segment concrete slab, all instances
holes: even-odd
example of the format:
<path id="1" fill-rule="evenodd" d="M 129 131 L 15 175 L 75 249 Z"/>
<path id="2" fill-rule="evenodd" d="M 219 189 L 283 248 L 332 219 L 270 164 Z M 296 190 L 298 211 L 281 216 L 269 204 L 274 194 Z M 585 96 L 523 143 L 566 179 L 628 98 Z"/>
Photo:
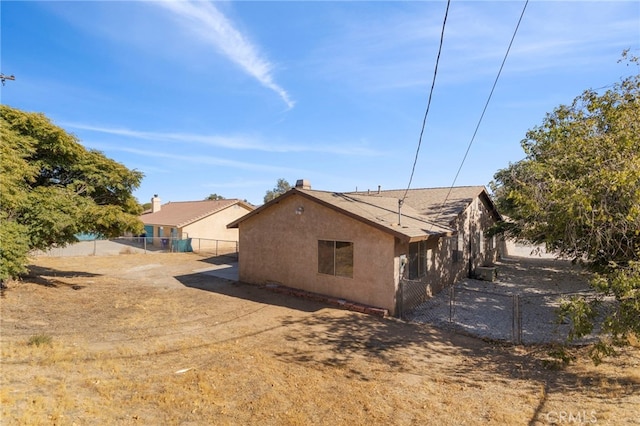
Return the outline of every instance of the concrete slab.
<path id="1" fill-rule="evenodd" d="M 194 272 L 212 276 L 229 280 L 234 281 L 239 281 L 238 265 L 236 261 L 234 263 L 215 265 L 211 267 L 194 270 Z"/>

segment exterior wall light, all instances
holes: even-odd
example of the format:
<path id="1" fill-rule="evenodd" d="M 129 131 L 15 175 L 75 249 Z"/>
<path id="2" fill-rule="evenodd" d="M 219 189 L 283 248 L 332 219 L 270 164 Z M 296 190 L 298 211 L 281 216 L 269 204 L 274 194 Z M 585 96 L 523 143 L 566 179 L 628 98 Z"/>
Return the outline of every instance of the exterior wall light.
<path id="1" fill-rule="evenodd" d="M 295 214 L 298 215 L 302 215 L 304 212 L 304 207 L 302 206 L 298 206 L 295 211 Z"/>

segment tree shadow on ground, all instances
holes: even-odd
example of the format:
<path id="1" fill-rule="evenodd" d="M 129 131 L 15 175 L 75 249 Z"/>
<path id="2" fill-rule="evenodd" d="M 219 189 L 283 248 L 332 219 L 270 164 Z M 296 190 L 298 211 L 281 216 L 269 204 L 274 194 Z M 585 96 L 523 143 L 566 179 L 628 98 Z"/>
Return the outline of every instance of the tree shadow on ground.
<path id="1" fill-rule="evenodd" d="M 30 264 L 28 274 L 24 275 L 23 278 L 31 283 L 43 286 L 56 288 L 61 286 L 74 288 L 75 286 L 78 289 L 84 287 L 62 281 L 65 279 L 82 278 L 87 278 L 101 276 L 101 274 L 97 274 L 80 271 L 70 271 L 60 270 L 41 266 L 31 265 Z"/>
<path id="2" fill-rule="evenodd" d="M 273 292 L 255 285 L 221 279 L 200 273 L 174 277 L 186 287 L 196 288 L 267 305 L 281 306 L 310 313 L 302 318 L 296 315 L 273 318 L 277 328 L 283 329 L 283 345 L 273 351 L 273 355 L 284 362 L 322 368 L 341 368 L 353 380 L 370 381 L 372 376 L 371 369 L 382 369 L 391 373 L 405 373 L 428 380 L 436 374 L 466 386 L 478 386 L 478 381 L 493 382 L 521 380 L 534 393 L 541 396 L 528 424 L 535 424 L 542 413 L 550 395 L 563 395 L 569 392 L 587 393 L 591 398 L 608 401 L 612 392 L 625 396 L 640 392 L 640 377 L 626 373 L 626 367 L 616 372 L 592 369 L 581 371 L 573 369 L 558 370 L 548 368 L 550 346 L 536 345 L 516 347 L 507 343 L 485 340 L 436 328 L 430 325 L 404 322 L 394 318 L 383 318 L 347 311 L 321 303 Z M 461 361 L 452 365 L 452 356 Z M 286 345 L 289 341 L 297 344 Z M 636 350 L 635 357 L 640 358 Z"/>
<path id="3" fill-rule="evenodd" d="M 562 283 L 576 283 L 571 286 L 565 285 L 572 288 L 576 286 L 587 288 L 590 275 L 589 271 L 577 264 L 573 264 L 567 260 L 557 259 L 522 257 L 502 257 L 496 264 L 498 267 L 498 282 L 518 285 L 520 287 L 530 287 L 534 288 L 542 286 L 549 286 L 555 283 L 558 290 L 562 290 Z"/>
<path id="4" fill-rule="evenodd" d="M 347 370 L 354 380 L 370 381 L 371 371 L 354 360 L 371 360 L 370 367 L 394 373 L 405 373 L 428 380 L 439 375 L 467 386 L 477 386 L 479 382 L 524 381 L 537 396 L 541 389 L 545 389 L 531 420 L 533 425 L 543 409 L 550 394 L 562 395 L 572 391 L 586 393 L 592 398 L 608 401 L 612 392 L 629 396 L 640 391 L 640 377 L 631 373 L 632 369 L 615 372 L 591 369 L 586 373 L 548 368 L 548 346 L 515 347 L 507 344 L 485 340 L 453 333 L 422 324 L 406 323 L 396 319 L 380 318 L 349 312 L 341 316 L 325 311 L 319 311 L 303 320 L 283 318 L 283 325 L 297 325 L 287 328 L 284 341 L 295 341 L 298 345 L 284 346 L 273 354 L 286 362 L 308 365 L 313 364 L 323 367 L 339 367 Z M 640 359 L 640 355 L 636 350 L 634 363 Z M 452 355 L 461 361 L 452 364 Z"/>
<path id="5" fill-rule="evenodd" d="M 281 306 L 306 312 L 315 312 L 327 306 L 327 305 L 317 302 L 294 297 L 286 296 L 269 291 L 256 285 L 226 279 L 217 277 L 204 273 L 193 273 L 173 277 L 186 287 L 198 289 L 212 292 L 231 297 L 238 298 L 254 302 L 268 305 Z"/>
<path id="6" fill-rule="evenodd" d="M 175 277 L 183 285 L 268 305 L 281 306 L 312 314 L 302 319 L 292 316 L 277 319 L 286 330 L 284 341 L 304 342 L 307 350 L 289 349 L 286 345 L 274 355 L 287 362 L 347 367 L 355 358 L 363 358 L 382 363 L 390 370 L 422 376 L 425 368 L 435 368 L 453 378 L 464 382 L 470 374 L 476 377 L 479 371 L 485 375 L 487 380 L 513 379 L 532 380 L 538 382 L 553 392 L 580 388 L 586 383 L 600 383 L 609 382 L 624 385 L 640 392 L 640 382 L 637 377 L 619 375 L 613 378 L 604 373 L 593 372 L 586 376 L 564 371 L 555 371 L 546 367 L 548 346 L 542 345 L 523 346 L 524 350 L 516 350 L 512 344 L 473 337 L 423 324 L 410 323 L 394 318 L 382 318 L 344 310 L 342 314 L 336 315 L 335 310 L 342 309 L 322 303 L 273 292 L 255 285 L 221 279 L 199 273 Z M 464 356 L 465 364 L 449 365 L 445 360 L 452 355 Z M 353 370 L 353 376 L 366 381 L 366 373 Z"/>

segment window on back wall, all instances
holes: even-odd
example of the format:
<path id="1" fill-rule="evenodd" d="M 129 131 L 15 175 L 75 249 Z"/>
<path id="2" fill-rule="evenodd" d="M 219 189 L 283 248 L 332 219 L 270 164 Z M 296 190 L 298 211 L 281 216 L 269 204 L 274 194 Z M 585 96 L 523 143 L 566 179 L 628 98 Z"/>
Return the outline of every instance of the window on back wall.
<path id="1" fill-rule="evenodd" d="M 344 277 L 353 277 L 353 243 L 349 242 L 322 240 L 318 240 L 318 273 Z"/>
<path id="2" fill-rule="evenodd" d="M 488 240 L 488 250 L 493 250 L 496 248 L 495 239 L 495 235 L 492 235 Z"/>
<path id="3" fill-rule="evenodd" d="M 409 279 L 416 279 L 422 277 L 426 275 L 427 267 L 427 245 L 425 241 L 419 241 L 421 242 L 409 243 L 409 262 L 408 269 Z"/>
<path id="4" fill-rule="evenodd" d="M 450 242 L 451 240 L 451 246 L 453 262 L 455 263 L 463 261 L 464 236 L 461 232 L 457 236 L 451 237 Z"/>

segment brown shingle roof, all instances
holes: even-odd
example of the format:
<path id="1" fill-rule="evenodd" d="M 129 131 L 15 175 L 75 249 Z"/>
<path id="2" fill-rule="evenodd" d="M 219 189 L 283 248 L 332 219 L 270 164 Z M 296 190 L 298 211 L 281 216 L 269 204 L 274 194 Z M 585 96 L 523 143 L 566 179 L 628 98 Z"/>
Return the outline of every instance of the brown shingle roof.
<path id="1" fill-rule="evenodd" d="M 140 218 L 145 224 L 149 224 L 171 226 L 179 228 L 190 224 L 234 205 L 239 204 L 250 209 L 254 208 L 243 201 L 236 199 L 224 199 L 222 200 L 188 201 L 182 202 L 170 202 L 162 205 L 160 211 L 153 213 L 146 213 L 141 215 Z"/>
<path id="2" fill-rule="evenodd" d="M 484 186 L 462 186 L 456 187 L 410 189 L 407 193 L 404 203 L 414 208 L 420 215 L 425 216 L 428 220 L 433 221 L 443 226 L 450 226 L 452 222 L 476 197 L 482 196 L 489 197 Z M 397 200 L 402 198 L 405 194 L 405 190 L 384 190 L 379 193 L 373 191 L 369 192 L 359 192 L 356 194 L 364 194 L 369 197 L 392 198 Z"/>
<path id="3" fill-rule="evenodd" d="M 297 194 L 313 200 L 392 234 L 400 238 L 412 240 L 426 239 L 432 236 L 452 234 L 452 221 L 477 197 L 486 197 L 488 203 L 492 205 L 484 186 L 468 186 L 466 187 L 413 189 L 409 190 L 402 206 L 400 217 L 398 210 L 399 200 L 405 195 L 405 190 L 388 190 L 382 191 L 339 193 L 295 188 L 280 196 L 285 197 Z M 230 227 L 237 227 L 239 223 L 271 205 L 274 201 L 266 204 L 228 225 Z"/>

